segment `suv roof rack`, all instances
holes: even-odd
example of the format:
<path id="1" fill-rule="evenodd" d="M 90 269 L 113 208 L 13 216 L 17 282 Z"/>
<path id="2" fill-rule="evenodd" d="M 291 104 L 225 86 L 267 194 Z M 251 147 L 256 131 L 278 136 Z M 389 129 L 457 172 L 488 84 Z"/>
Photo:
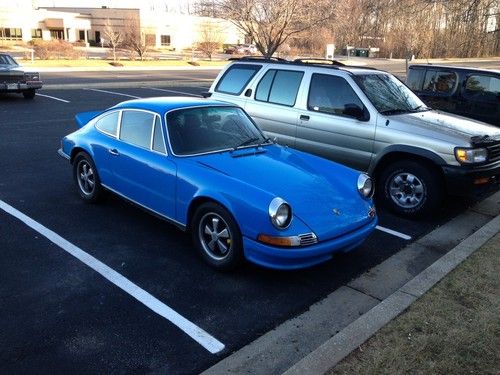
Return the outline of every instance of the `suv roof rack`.
<path id="1" fill-rule="evenodd" d="M 380 71 L 381 70 L 373 67 L 361 66 L 353 66 L 347 65 L 337 60 L 333 60 L 318 58 L 304 58 L 292 60 L 289 60 L 277 57 L 251 56 L 245 56 L 241 57 L 233 57 L 228 59 L 229 61 L 256 62 L 279 63 L 294 65 L 304 65 L 315 66 L 323 68 L 336 69 L 363 69 Z M 348 72 L 350 70 L 345 70 Z"/>

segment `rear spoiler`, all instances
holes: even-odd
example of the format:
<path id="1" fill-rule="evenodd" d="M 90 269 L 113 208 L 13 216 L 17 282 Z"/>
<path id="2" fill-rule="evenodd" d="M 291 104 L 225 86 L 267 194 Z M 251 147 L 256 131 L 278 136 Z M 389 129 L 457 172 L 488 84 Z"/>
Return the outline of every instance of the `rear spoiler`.
<path id="1" fill-rule="evenodd" d="M 75 120 L 77 124 L 77 127 L 80 128 L 87 124 L 89 121 L 101 113 L 103 113 L 100 111 L 91 111 L 87 112 L 82 112 L 75 115 Z"/>

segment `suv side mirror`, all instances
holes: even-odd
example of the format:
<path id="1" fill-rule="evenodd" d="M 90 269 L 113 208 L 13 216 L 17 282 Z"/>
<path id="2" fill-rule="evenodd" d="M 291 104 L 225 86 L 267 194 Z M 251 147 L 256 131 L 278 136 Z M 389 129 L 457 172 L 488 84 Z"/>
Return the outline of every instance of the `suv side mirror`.
<path id="1" fill-rule="evenodd" d="M 344 115 L 352 117 L 360 121 L 368 121 L 370 117 L 368 112 L 366 108 L 362 108 L 357 105 L 353 103 L 349 103 L 345 105 L 345 108 L 343 113 Z"/>

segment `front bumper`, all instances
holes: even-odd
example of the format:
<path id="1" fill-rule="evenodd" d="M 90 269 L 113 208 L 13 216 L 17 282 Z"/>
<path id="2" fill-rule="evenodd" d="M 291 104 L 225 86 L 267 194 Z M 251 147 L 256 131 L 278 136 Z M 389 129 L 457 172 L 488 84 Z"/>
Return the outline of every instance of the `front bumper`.
<path id="1" fill-rule="evenodd" d="M 445 178 L 448 193 L 452 195 L 463 196 L 473 196 L 492 190 L 497 189 L 500 185 L 500 160 L 494 163 L 482 166 L 471 167 L 463 166 L 442 166 Z"/>
<path id="2" fill-rule="evenodd" d="M 378 218 L 376 216 L 373 220 L 356 230 L 335 238 L 328 240 L 319 242 L 313 245 L 293 248 L 283 248 L 267 245 L 246 237 L 243 238 L 244 252 L 246 259 L 259 265 L 270 268 L 287 270 L 309 267 L 321 263 L 330 259 L 335 252 L 347 252 L 352 250 L 361 244 L 372 232 L 375 228 L 378 222 Z"/>
<path id="3" fill-rule="evenodd" d="M 25 91 L 33 89 L 38 89 L 42 88 L 42 84 L 43 85 L 41 81 L 27 81 L 29 82 L 25 82 L 19 83 L 21 82 L 13 83 L 0 83 L 0 92 L 16 92 L 16 93 Z"/>

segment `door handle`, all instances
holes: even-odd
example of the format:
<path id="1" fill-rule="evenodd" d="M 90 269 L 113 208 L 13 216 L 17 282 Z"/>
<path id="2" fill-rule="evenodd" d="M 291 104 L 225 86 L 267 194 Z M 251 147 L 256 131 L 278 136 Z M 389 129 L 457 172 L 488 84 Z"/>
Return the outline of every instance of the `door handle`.
<path id="1" fill-rule="evenodd" d="M 300 115 L 300 120 L 307 121 L 310 119 L 310 116 L 306 115 Z"/>
<path id="2" fill-rule="evenodd" d="M 114 149 L 108 149 L 108 152 L 113 155 L 116 156 L 120 155 L 119 154 L 118 150 Z"/>

